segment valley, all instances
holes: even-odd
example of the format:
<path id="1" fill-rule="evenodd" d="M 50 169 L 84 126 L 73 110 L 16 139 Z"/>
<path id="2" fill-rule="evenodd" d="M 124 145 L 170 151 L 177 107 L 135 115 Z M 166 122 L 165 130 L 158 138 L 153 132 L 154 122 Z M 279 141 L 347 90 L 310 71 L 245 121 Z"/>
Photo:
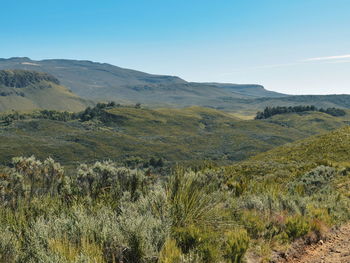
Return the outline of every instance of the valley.
<path id="1" fill-rule="evenodd" d="M 243 160 L 258 153 L 266 151 L 280 145 L 339 128 L 348 125 L 350 118 L 349 110 L 345 116 L 335 117 L 324 113 L 314 112 L 294 113 L 274 116 L 265 120 L 242 120 L 229 113 L 207 108 L 195 107 L 180 109 L 157 109 L 137 108 L 130 106 L 117 106 L 101 109 L 91 120 L 72 120 L 62 121 L 47 119 L 43 117 L 35 117 L 35 113 L 29 114 L 21 120 L 11 122 L 10 124 L 0 123 L 0 161 L 5 162 L 10 161 L 12 157 L 34 155 L 41 158 L 50 156 L 65 165 L 109 159 L 122 162 L 129 159 L 135 159 L 142 163 L 152 158 L 163 158 L 168 164 L 213 161 L 223 164 L 228 164 L 239 160 Z M 2 118 L 6 120 L 6 113 Z"/>

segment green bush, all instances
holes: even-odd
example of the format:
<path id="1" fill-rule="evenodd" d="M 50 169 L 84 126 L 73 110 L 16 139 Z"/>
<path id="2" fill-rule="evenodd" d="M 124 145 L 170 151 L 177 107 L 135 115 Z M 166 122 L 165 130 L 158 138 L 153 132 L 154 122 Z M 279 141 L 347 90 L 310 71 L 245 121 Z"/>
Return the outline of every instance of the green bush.
<path id="1" fill-rule="evenodd" d="M 266 230 L 267 226 L 266 223 L 268 222 L 266 217 L 260 213 L 259 213 L 255 211 L 244 211 L 241 220 L 242 224 L 252 238 L 258 238 L 263 237 L 267 229 Z"/>
<path id="2" fill-rule="evenodd" d="M 159 258 L 159 263 L 182 263 L 181 260 L 182 255 L 181 251 L 177 246 L 176 241 L 173 239 L 167 239 L 160 253 Z"/>
<path id="3" fill-rule="evenodd" d="M 12 263 L 17 262 L 18 258 L 18 256 L 20 253 L 20 245 L 17 238 L 15 234 L 7 229 L 4 229 L 0 228 L 1 233 L 0 238 L 0 262 L 5 262 Z"/>
<path id="4" fill-rule="evenodd" d="M 226 225 L 230 223 L 224 205 L 222 193 L 215 191 L 200 173 L 178 171 L 170 177 L 170 180 L 167 186 L 167 193 L 173 227 L 184 227 L 196 224 L 199 227 L 219 227 L 226 224 Z"/>
<path id="5" fill-rule="evenodd" d="M 243 262 L 243 259 L 246 252 L 249 246 L 249 237 L 247 233 L 244 229 L 237 229 L 239 230 L 227 232 L 225 235 L 225 246 L 224 248 L 225 258 L 229 260 L 229 262 L 234 263 L 239 263 Z"/>
<path id="6" fill-rule="evenodd" d="M 121 197 L 123 192 L 127 191 L 131 194 L 131 198 L 135 200 L 143 194 L 146 190 L 146 183 L 147 185 L 145 174 L 139 171 L 117 166 L 116 164 L 109 161 L 97 162 L 91 166 L 84 164 L 79 166 L 77 172 L 73 178 L 73 187 L 79 195 L 84 196 L 88 195 L 94 199 L 103 196 L 109 195 L 116 201 Z"/>
<path id="7" fill-rule="evenodd" d="M 310 230 L 310 226 L 308 222 L 304 217 L 300 216 L 291 216 L 287 221 L 285 227 L 285 231 L 288 236 L 291 240 L 294 240 L 307 234 Z"/>
<path id="8" fill-rule="evenodd" d="M 217 262 L 221 259 L 220 242 L 219 234 L 214 231 L 207 229 L 199 228 L 193 225 L 190 226 L 178 228 L 173 231 L 173 235 L 176 241 L 178 246 L 181 250 L 183 254 L 189 254 L 195 252 L 202 262 Z"/>
<path id="9" fill-rule="evenodd" d="M 296 179 L 294 182 L 290 183 L 290 188 L 293 193 L 298 192 L 302 194 L 311 195 L 323 190 L 328 187 L 329 188 L 331 182 L 336 175 L 336 171 L 334 168 L 321 165 L 317 167 L 309 172 Z"/>

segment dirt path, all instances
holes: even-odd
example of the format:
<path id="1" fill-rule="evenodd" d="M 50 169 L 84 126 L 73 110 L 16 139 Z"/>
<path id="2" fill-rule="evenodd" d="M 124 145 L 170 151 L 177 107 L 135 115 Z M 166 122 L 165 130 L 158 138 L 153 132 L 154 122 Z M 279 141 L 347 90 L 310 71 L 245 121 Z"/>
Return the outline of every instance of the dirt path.
<path id="1" fill-rule="evenodd" d="M 350 223 L 343 226 L 337 231 L 329 235 L 326 242 L 322 242 L 322 241 L 315 245 L 306 248 L 305 252 L 297 258 L 290 259 L 285 262 L 292 263 L 350 263 Z"/>

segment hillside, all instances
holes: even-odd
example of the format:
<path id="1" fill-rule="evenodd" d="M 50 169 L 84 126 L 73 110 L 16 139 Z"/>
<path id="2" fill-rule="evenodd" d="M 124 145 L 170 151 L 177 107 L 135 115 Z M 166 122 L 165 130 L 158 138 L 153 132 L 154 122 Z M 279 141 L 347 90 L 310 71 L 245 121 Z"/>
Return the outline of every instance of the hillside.
<path id="1" fill-rule="evenodd" d="M 56 110 L 79 111 L 85 108 L 87 105 L 91 105 L 91 103 L 78 97 L 66 88 L 60 85 L 59 80 L 52 76 L 46 73 L 41 73 L 33 71 L 17 70 L 0 70 L 0 112 L 14 110 L 26 111 L 36 109 L 49 109 Z"/>
<path id="2" fill-rule="evenodd" d="M 350 218 L 349 208 L 350 204 L 349 194 L 350 184 L 350 127 L 347 126 L 325 134 L 310 137 L 306 139 L 283 145 L 235 164 L 224 169 L 226 184 L 236 194 L 237 214 L 241 223 L 254 241 L 247 255 L 247 262 L 300 262 L 294 258 L 301 256 L 305 247 L 317 243 L 321 240 L 327 240 L 328 231 L 333 227 L 348 222 Z M 324 251 L 325 247 L 320 245 L 318 251 Z M 333 242 L 328 242 L 327 246 L 334 247 Z"/>
<path id="3" fill-rule="evenodd" d="M 293 143 L 284 145 L 263 154 L 257 155 L 251 159 L 255 161 L 270 161 L 282 164 L 290 162 L 301 164 L 306 162 L 320 163 L 326 162 L 335 163 L 341 163 L 349 161 L 350 149 L 350 127 L 345 127 L 323 135 L 317 136 Z"/>
<path id="4" fill-rule="evenodd" d="M 350 141 L 350 126 L 340 128 L 325 134 L 318 135 L 291 143 L 288 143 L 252 157 L 235 165 L 226 168 L 231 177 L 241 176 L 243 170 L 247 180 L 253 180 L 257 182 L 261 180 L 275 180 L 275 184 L 291 179 L 296 176 L 300 176 L 307 171 L 312 169 L 320 165 L 341 166 L 349 167 Z M 262 178 L 267 174 L 269 178 Z M 304 124 L 300 123 L 301 127 Z"/>
<path id="5" fill-rule="evenodd" d="M 72 164 L 78 162 L 90 162 L 95 160 L 108 159 L 123 161 L 135 157 L 147 160 L 152 157 L 163 158 L 171 163 L 176 162 L 195 162 L 205 160 L 212 160 L 221 163 L 229 163 L 240 160 L 283 144 L 335 129 L 346 125 L 350 118 L 348 114 L 342 117 L 333 117 L 324 113 L 314 112 L 302 114 L 290 114 L 285 117 L 284 122 L 279 121 L 280 116 L 275 116 L 267 120 L 241 120 L 228 113 L 207 108 L 193 107 L 182 109 L 143 109 L 131 107 L 116 107 L 102 110 L 106 120 L 96 117 L 87 121 L 73 120 L 65 122 L 46 119 L 27 119 L 14 122 L 7 126 L 4 122 L 0 127 L 0 138 L 3 143 L 0 146 L 0 158 L 2 162 L 7 161 L 14 156 L 22 155 L 26 156 L 34 154 L 39 157 L 51 156 L 64 164 Z"/>
<path id="6" fill-rule="evenodd" d="M 133 70 L 122 68 L 104 63 L 99 63 L 88 61 L 75 60 L 55 59 L 36 61 L 26 58 L 11 58 L 9 59 L 0 59 L 0 69 L 22 69 L 42 71 L 53 75 L 59 79 L 62 84 L 70 89 L 79 96 L 90 99 L 105 100 L 113 100 L 123 103 L 133 103 L 137 102 L 159 106 L 160 104 L 167 105 L 183 106 L 198 105 L 219 105 L 222 97 L 242 98 L 259 97 L 276 97 L 285 95 L 265 90 L 261 85 L 245 85 L 229 84 L 207 83 L 192 83 L 174 76 L 155 75 Z"/>

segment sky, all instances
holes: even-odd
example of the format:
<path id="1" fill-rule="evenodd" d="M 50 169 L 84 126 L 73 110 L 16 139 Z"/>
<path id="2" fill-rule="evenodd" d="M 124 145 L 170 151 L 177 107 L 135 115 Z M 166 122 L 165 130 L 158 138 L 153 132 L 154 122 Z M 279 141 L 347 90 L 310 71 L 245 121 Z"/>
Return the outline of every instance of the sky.
<path id="1" fill-rule="evenodd" d="M 0 58 L 19 57 L 29 57 L 35 60 L 54 58 L 79 59 L 108 63 L 122 67 L 140 70 L 148 73 L 174 75 L 189 81 L 206 82 L 252 83 L 264 85 L 266 89 L 289 94 L 350 94 L 350 0 L 106 0 L 0 0 L 1 5 Z"/>

